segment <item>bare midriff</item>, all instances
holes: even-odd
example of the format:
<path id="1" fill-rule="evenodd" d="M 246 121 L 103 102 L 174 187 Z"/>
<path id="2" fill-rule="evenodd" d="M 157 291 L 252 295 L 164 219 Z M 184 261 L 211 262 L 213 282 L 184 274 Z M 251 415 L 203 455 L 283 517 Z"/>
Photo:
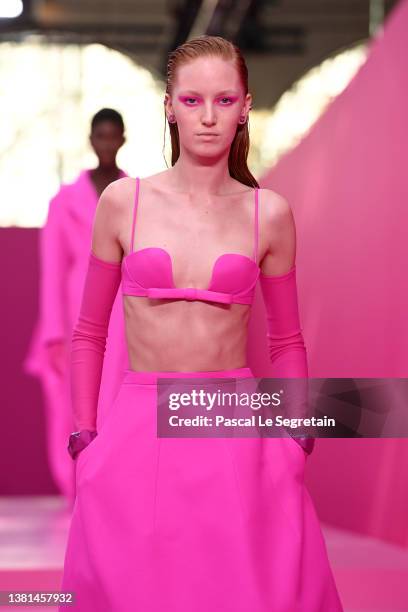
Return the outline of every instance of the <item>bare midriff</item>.
<path id="1" fill-rule="evenodd" d="M 250 306 L 238 304 L 213 304 L 208 302 L 159 299 L 151 299 L 143 297 L 123 296 L 127 342 L 130 368 L 137 371 L 211 371 L 246 367 L 247 326 L 250 312 Z"/>

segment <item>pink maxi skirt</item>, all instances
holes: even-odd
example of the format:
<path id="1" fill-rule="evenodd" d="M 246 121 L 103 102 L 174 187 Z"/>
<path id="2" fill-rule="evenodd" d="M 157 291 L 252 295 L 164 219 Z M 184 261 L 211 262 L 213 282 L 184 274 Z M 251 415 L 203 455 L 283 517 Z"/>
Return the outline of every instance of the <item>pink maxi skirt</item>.
<path id="1" fill-rule="evenodd" d="M 78 456 L 76 470 L 76 496 L 67 543 L 61 592 L 74 592 L 76 604 L 58 609 L 91 612 L 343 612 L 331 570 L 318 518 L 304 482 L 306 454 L 293 438 L 158 438 L 156 428 L 157 419 L 156 396 L 157 378 L 218 378 L 217 385 L 225 378 L 253 378 L 250 368 L 210 372 L 138 372 L 127 370 L 113 406 L 97 436 Z"/>

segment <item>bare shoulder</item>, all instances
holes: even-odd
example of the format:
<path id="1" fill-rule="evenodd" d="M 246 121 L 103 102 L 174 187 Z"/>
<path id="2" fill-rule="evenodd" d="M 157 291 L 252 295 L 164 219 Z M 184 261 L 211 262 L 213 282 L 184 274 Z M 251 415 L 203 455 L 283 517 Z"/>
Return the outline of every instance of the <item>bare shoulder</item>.
<path id="1" fill-rule="evenodd" d="M 102 193 L 99 200 L 98 207 L 116 213 L 122 212 L 129 208 L 129 200 L 132 199 L 135 192 L 136 182 L 134 178 L 128 177 L 123 177 L 109 184 Z"/>
<path id="2" fill-rule="evenodd" d="M 124 177 L 109 184 L 101 194 L 96 211 L 93 227 L 92 242 L 92 249 L 95 255 L 106 261 L 115 262 L 121 261 L 123 250 L 121 243 L 120 237 L 126 213 L 130 206 L 130 199 L 133 199 L 133 195 L 135 188 L 135 179 L 128 177 Z"/>
<path id="3" fill-rule="evenodd" d="M 260 199 L 260 218 L 262 219 L 262 223 L 271 230 L 274 228 L 282 228 L 282 226 L 291 226 L 294 222 L 292 209 L 287 199 L 282 195 L 270 189 L 262 188 L 259 193 Z"/>
<path id="4" fill-rule="evenodd" d="M 261 267 L 263 273 L 269 275 L 284 274 L 293 267 L 296 256 L 296 232 L 294 219 L 291 207 L 287 199 L 279 193 L 269 189 L 262 189 L 260 192 L 260 219 Z"/>

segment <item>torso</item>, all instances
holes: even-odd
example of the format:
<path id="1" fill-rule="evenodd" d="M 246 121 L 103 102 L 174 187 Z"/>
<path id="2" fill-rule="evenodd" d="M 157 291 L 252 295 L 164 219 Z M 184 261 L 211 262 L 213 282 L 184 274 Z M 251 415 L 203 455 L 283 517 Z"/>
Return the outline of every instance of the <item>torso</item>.
<path id="1" fill-rule="evenodd" d="M 140 184 L 133 252 L 148 247 L 160 247 L 167 250 L 172 259 L 174 283 L 177 287 L 207 288 L 209 284 L 215 259 L 225 253 L 239 253 L 252 258 L 254 253 L 254 190 L 232 179 L 231 192 L 227 195 L 207 196 L 205 202 L 202 196 L 171 192 L 165 188 L 166 171 L 140 180 Z M 125 323 L 131 369 L 141 371 L 208 371 L 246 367 L 246 345 L 250 306 L 241 304 L 219 304 L 208 302 L 149 298 L 123 295 Z M 129 255 L 135 191 L 135 179 L 121 178 L 121 216 L 117 239 L 125 256 Z M 260 191 L 260 221 L 258 263 L 262 261 L 266 246 L 262 234 L 262 190 Z"/>

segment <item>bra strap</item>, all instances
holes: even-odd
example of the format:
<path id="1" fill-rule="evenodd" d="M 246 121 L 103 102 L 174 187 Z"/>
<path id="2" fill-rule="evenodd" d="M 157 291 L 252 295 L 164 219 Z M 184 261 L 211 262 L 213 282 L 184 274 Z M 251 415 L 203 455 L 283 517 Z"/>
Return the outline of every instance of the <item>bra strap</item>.
<path id="1" fill-rule="evenodd" d="M 133 213 L 133 218 L 131 236 L 130 249 L 129 253 L 133 252 L 134 238 L 135 226 L 137 209 L 139 196 L 139 189 L 140 181 L 139 177 L 136 177 L 136 188 L 134 204 Z"/>
<path id="2" fill-rule="evenodd" d="M 255 263 L 257 263 L 258 257 L 258 251 L 259 229 L 259 189 L 255 187 L 255 213 L 254 232 L 255 236 L 254 237 L 254 257 Z"/>

